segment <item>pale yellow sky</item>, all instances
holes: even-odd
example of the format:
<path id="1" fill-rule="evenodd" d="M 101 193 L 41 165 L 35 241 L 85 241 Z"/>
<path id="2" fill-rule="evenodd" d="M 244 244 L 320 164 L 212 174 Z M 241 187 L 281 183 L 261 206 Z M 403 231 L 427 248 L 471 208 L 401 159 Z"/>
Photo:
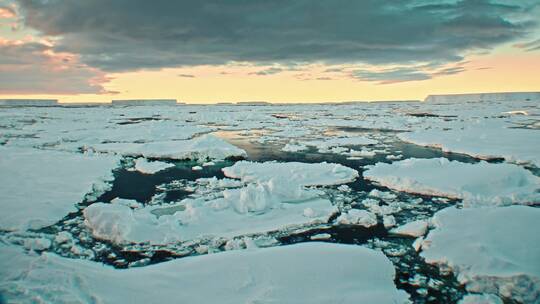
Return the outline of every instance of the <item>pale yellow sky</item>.
<path id="1" fill-rule="evenodd" d="M 465 65 L 466 71 L 458 74 L 442 76 L 420 81 L 411 81 L 385 85 L 354 79 L 345 73 L 321 74 L 322 66 L 309 66 L 306 71 L 287 71 L 275 74 L 262 76 L 251 74 L 267 67 L 241 66 L 203 66 L 188 68 L 171 68 L 153 71 L 142 71 L 107 75 L 113 79 L 104 85 L 107 90 L 120 92 L 116 94 L 46 95 L 32 95 L 33 98 L 55 98 L 63 102 L 107 102 L 112 99 L 155 98 L 174 98 L 180 101 L 190 103 L 211 103 L 225 101 L 314 102 L 328 102 L 362 100 L 396 100 L 423 99 L 430 94 L 494 92 L 511 91 L 540 91 L 540 52 L 531 52 L 513 51 L 487 55 L 479 55 L 470 57 Z M 2 95 L 2 98 L 27 98 L 29 95 Z M 328 76 L 333 80 L 317 80 L 316 77 Z M 312 75 L 306 80 L 298 78 L 306 78 L 306 74 Z"/>

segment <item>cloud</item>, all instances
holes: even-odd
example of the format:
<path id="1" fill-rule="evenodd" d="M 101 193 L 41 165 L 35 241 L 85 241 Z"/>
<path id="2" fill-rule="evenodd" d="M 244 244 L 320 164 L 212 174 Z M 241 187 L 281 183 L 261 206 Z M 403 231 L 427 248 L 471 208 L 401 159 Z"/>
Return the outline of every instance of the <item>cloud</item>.
<path id="1" fill-rule="evenodd" d="M 191 74 L 179 74 L 176 76 L 180 77 L 185 78 L 195 78 L 195 76 Z"/>
<path id="2" fill-rule="evenodd" d="M 14 9 L 12 8 L 13 7 L 0 5 L 0 19 L 9 19 L 14 18 L 16 17 L 16 13 Z"/>
<path id="3" fill-rule="evenodd" d="M 80 54 L 81 62 L 106 71 L 120 71 L 206 64 L 224 64 L 234 61 L 271 65 L 277 63 L 285 65 L 318 62 L 329 64 L 406 64 L 431 61 L 444 62 L 460 62 L 466 52 L 479 49 L 488 50 L 499 44 L 515 40 L 528 34 L 535 25 L 531 11 L 535 2 L 516 1 L 512 4 L 496 3 L 488 0 L 438 1 L 414 0 L 405 1 L 355 0 L 296 0 L 292 1 L 264 0 L 210 0 L 206 1 L 192 0 L 171 1 L 165 0 L 104 0 L 82 1 L 60 0 L 18 0 L 26 26 L 37 30 L 46 35 L 59 37 L 55 51 Z M 402 71 L 400 76 L 418 79 L 424 77 L 421 73 Z"/>
<path id="4" fill-rule="evenodd" d="M 525 49 L 527 51 L 535 51 L 540 50 L 540 39 L 538 39 L 536 40 L 524 43 L 515 44 L 514 47 L 521 49 Z"/>
<path id="5" fill-rule="evenodd" d="M 414 81 L 431 79 L 432 77 L 428 73 L 412 68 L 396 68 L 394 69 L 389 69 L 381 71 L 363 70 L 358 70 L 353 72 L 353 77 L 354 77 L 360 80 L 369 81 L 374 81 L 380 84 L 391 84 L 401 82 Z"/>
<path id="6" fill-rule="evenodd" d="M 360 70 L 356 70 L 351 73 L 353 77 L 360 80 L 376 82 L 379 84 L 391 84 L 403 82 L 427 80 L 437 77 L 457 74 L 465 71 L 465 69 L 460 62 L 457 66 L 434 69 L 431 65 L 427 65 L 406 67 L 399 67 L 380 70 L 374 70 L 368 69 Z"/>
<path id="7" fill-rule="evenodd" d="M 0 94 L 71 94 L 94 93 L 107 93 L 102 85 L 109 81 L 103 72 L 80 63 L 75 55 L 64 53 L 55 53 L 50 45 L 41 42 L 25 41 L 12 41 L 0 39 Z"/>
<path id="8" fill-rule="evenodd" d="M 263 76 L 271 75 L 283 72 L 285 70 L 282 68 L 274 67 L 270 67 L 256 72 L 250 73 L 250 75 L 254 75 Z"/>

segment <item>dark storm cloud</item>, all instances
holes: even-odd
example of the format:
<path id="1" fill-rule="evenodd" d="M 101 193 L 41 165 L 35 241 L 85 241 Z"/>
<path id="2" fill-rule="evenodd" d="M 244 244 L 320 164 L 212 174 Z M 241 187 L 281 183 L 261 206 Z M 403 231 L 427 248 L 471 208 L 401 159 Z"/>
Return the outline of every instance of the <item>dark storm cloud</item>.
<path id="1" fill-rule="evenodd" d="M 0 94 L 68 94 L 91 93 L 111 93 L 105 91 L 102 84 L 108 81 L 103 72 L 79 63 L 72 58 L 59 54 L 53 54 L 50 46 L 36 42 L 14 43 L 0 40 Z"/>
<path id="2" fill-rule="evenodd" d="M 537 39 L 537 40 L 524 43 L 516 44 L 515 47 L 517 48 L 524 49 L 527 51 L 536 51 L 540 50 L 540 39 Z"/>
<path id="3" fill-rule="evenodd" d="M 461 60 L 465 51 L 476 49 L 489 49 L 498 44 L 514 40 L 528 33 L 533 25 L 533 16 L 528 15 L 537 1 L 506 1 L 499 3 L 486 0 L 440 1 L 322 0 L 231 0 L 227 1 L 109 0 L 75 1 L 67 0 L 19 0 L 26 25 L 48 35 L 63 37 L 57 46 L 58 50 L 80 54 L 83 62 L 108 71 L 118 71 L 200 64 L 221 64 L 233 61 L 247 61 L 265 64 L 279 63 L 284 64 L 322 62 L 330 64 L 351 63 L 387 64 L 392 63 L 404 64 L 421 61 L 451 62 Z M 406 77 L 423 78 L 422 73 L 405 73 Z"/>
<path id="4" fill-rule="evenodd" d="M 357 70 L 352 72 L 352 76 L 360 80 L 378 82 L 378 84 L 390 84 L 402 82 L 425 80 L 441 76 L 453 75 L 465 71 L 464 66 L 458 66 L 436 69 L 438 70 L 429 70 L 430 65 L 422 65 L 424 66 L 412 67 L 401 67 L 376 71 L 370 70 Z"/>
<path id="5" fill-rule="evenodd" d="M 432 78 L 430 74 L 413 68 L 398 68 L 394 69 L 390 69 L 382 71 L 360 70 L 353 72 L 353 76 L 361 80 L 368 81 L 374 81 L 380 84 L 388 84 L 400 82 L 415 81 L 422 80 L 426 80 Z"/>

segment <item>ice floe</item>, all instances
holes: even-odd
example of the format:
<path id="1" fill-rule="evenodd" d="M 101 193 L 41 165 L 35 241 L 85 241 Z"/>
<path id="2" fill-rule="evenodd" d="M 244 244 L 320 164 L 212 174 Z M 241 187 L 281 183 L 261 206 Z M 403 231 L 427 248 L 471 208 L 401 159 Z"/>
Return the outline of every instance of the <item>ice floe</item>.
<path id="1" fill-rule="evenodd" d="M 135 160 L 135 170 L 136 170 L 142 173 L 149 174 L 153 174 L 171 167 L 174 167 L 174 164 L 172 164 L 160 161 L 148 161 L 147 159 L 143 158 L 139 158 Z"/>
<path id="2" fill-rule="evenodd" d="M 128 205 L 96 203 L 91 205 L 84 210 L 85 223 L 91 230 L 95 237 L 112 241 L 118 244 L 134 242 L 149 242 L 153 244 L 162 244 L 189 240 L 205 237 L 224 237 L 229 238 L 247 234 L 254 234 L 311 224 L 327 222 L 337 209 L 328 199 L 321 197 L 322 191 L 308 186 L 325 186 L 346 183 L 354 180 L 358 175 L 357 171 L 338 164 L 324 163 L 313 164 L 293 162 L 287 163 L 270 162 L 260 163 L 242 161 L 223 169 L 226 176 L 241 180 L 234 182 L 230 180 L 200 179 L 201 183 L 227 187 L 228 185 L 241 187 L 221 190 L 221 196 L 213 199 L 186 199 L 172 206 L 150 206 L 133 210 Z"/>
<path id="3" fill-rule="evenodd" d="M 437 212 L 431 222 L 436 228 L 429 232 L 422 244 L 421 256 L 429 263 L 438 265 L 442 268 L 456 273 L 459 281 L 466 286 L 467 290 L 474 292 L 497 294 L 502 297 L 516 300 L 522 303 L 537 303 L 540 299 L 540 235 L 538 231 L 540 227 L 540 209 L 526 206 L 511 206 L 492 208 L 474 208 L 458 209 L 454 207 L 450 207 Z"/>
<path id="4" fill-rule="evenodd" d="M 246 182 L 267 182 L 271 180 L 283 180 L 285 184 L 295 184 L 303 186 L 326 185 L 336 185 L 354 181 L 359 175 L 357 171 L 339 164 L 329 163 L 316 163 L 312 164 L 297 162 L 267 162 L 261 163 L 246 161 L 240 161 L 229 167 L 222 169 L 227 177 L 236 178 Z"/>
<path id="5" fill-rule="evenodd" d="M 128 300 L 132 303 L 153 303 L 173 300 L 184 303 L 331 303 L 407 303 L 408 295 L 394 286 L 395 272 L 392 263 L 380 252 L 357 246 L 322 243 L 305 243 L 295 245 L 261 249 L 234 251 L 180 259 L 160 264 L 125 270 L 118 270 L 89 261 L 69 259 L 46 253 L 40 256 L 25 254 L 17 248 L 0 244 L 0 291 L 7 302 L 28 303 L 40 302 L 69 303 L 82 302 L 121 303 Z"/>
<path id="6" fill-rule="evenodd" d="M 76 204 L 83 201 L 86 195 L 97 196 L 109 187 L 108 182 L 113 179 L 112 171 L 118 164 L 119 157 L 107 155 L 86 155 L 78 153 L 70 153 L 57 151 L 10 147 L 8 148 L 0 146 L 0 206 L 2 210 L 0 214 L 0 229 L 7 230 L 36 229 L 53 224 L 68 214 L 77 210 Z"/>
<path id="7" fill-rule="evenodd" d="M 428 226 L 428 221 L 426 220 L 416 220 L 390 230 L 390 233 L 396 235 L 409 236 L 414 237 L 418 237 L 423 236 L 427 232 Z"/>
<path id="8" fill-rule="evenodd" d="M 456 128 L 448 130 L 433 129 L 429 130 L 421 130 L 410 133 L 403 133 L 399 135 L 402 140 L 424 146 L 432 146 L 440 148 L 444 151 L 462 153 L 485 159 L 502 157 L 511 162 L 522 163 L 530 163 L 540 168 L 540 140 L 536 139 L 538 136 L 538 130 L 530 130 L 522 128 L 512 128 L 508 125 L 491 122 L 482 122 L 484 123 L 470 124 L 463 128 Z"/>
<path id="9" fill-rule="evenodd" d="M 388 164 L 384 163 L 378 163 L 363 173 L 364 177 L 381 185 L 400 191 L 436 196 L 443 196 L 454 198 L 463 199 L 465 206 L 496 205 L 523 204 L 532 204 L 540 202 L 540 178 L 535 176 L 529 171 L 513 164 L 494 164 L 483 162 L 472 164 L 450 161 L 445 158 L 427 159 L 416 159 L 412 158 Z"/>
<path id="10" fill-rule="evenodd" d="M 142 156 L 147 158 L 178 159 L 180 160 L 185 159 L 199 160 L 216 159 L 225 159 L 231 157 L 244 157 L 247 155 L 245 151 L 231 144 L 224 140 L 212 135 L 205 135 L 189 140 L 166 141 L 143 143 L 107 143 L 95 144 L 86 149 L 102 152 L 109 152 L 129 156 Z"/>

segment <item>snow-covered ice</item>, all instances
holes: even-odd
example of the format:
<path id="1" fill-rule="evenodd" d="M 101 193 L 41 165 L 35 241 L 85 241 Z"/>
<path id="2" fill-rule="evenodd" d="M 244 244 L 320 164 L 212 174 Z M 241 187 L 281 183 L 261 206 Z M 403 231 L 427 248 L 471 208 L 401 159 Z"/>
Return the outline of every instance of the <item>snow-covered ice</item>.
<path id="1" fill-rule="evenodd" d="M 358 225 L 363 226 L 367 228 L 377 225 L 377 219 L 376 215 L 370 212 L 365 210 L 352 209 L 347 212 L 342 214 L 338 217 L 336 221 L 340 224 L 351 225 Z"/>
<path id="2" fill-rule="evenodd" d="M 78 153 L 70 153 L 58 151 L 0 146 L 0 209 L 0 229 L 7 230 L 37 229 L 53 224 L 68 214 L 77 210 L 76 204 L 83 201 L 87 194 L 98 194 L 108 188 L 107 182 L 113 179 L 112 171 L 118 164 L 118 158 L 114 156 L 102 155 L 86 155 Z"/>
<path id="3" fill-rule="evenodd" d="M 162 244 L 190 240 L 203 237 L 232 237 L 253 233 L 260 233 L 309 224 L 326 222 L 337 210 L 328 199 L 322 198 L 320 190 L 307 188 L 305 186 L 316 186 L 335 185 L 353 181 L 358 175 L 357 171 L 338 164 L 324 163 L 313 164 L 293 162 L 289 163 L 268 162 L 262 163 L 241 161 L 223 169 L 226 176 L 238 179 L 245 185 L 238 188 L 225 189 L 221 192 L 222 196 L 212 200 L 196 199 L 185 199 L 173 208 L 166 206 L 167 210 L 173 209 L 174 213 L 162 214 L 160 206 L 151 206 L 134 210 L 126 205 L 96 203 L 83 210 L 86 225 L 90 228 L 95 237 L 112 241 L 118 244 L 133 242 L 149 242 L 153 244 Z"/>
<path id="4" fill-rule="evenodd" d="M 383 303 L 406 303 L 409 297 L 405 292 L 397 289 L 393 283 L 395 272 L 392 263 L 380 252 L 358 246 L 323 243 L 304 243 L 295 245 L 261 249 L 234 251 L 186 258 L 150 266 L 119 271 L 93 262 L 63 258 L 56 255 L 47 253 L 40 256 L 26 254 L 17 248 L 0 244 L 0 290 L 8 303 L 32 303 L 36 302 L 61 303 L 88 302 L 111 303 L 149 303 L 173 301 L 184 303 Z"/>
<path id="5" fill-rule="evenodd" d="M 240 179 L 246 182 L 267 182 L 271 180 L 283 180 L 288 184 L 295 184 L 303 186 L 326 185 L 336 185 L 354 181 L 359 176 L 358 171 L 339 164 L 327 163 L 318 163 L 312 164 L 297 162 L 270 162 L 260 163 L 245 161 L 240 161 L 230 167 L 222 169 L 226 176 Z"/>
<path id="6" fill-rule="evenodd" d="M 424 220 L 416 220 L 390 230 L 390 233 L 395 235 L 399 235 L 415 237 L 419 237 L 425 235 L 426 232 L 428 228 L 428 221 Z"/>
<path id="7" fill-rule="evenodd" d="M 193 139 L 143 143 L 103 143 L 92 145 L 88 149 L 101 152 L 109 152 L 129 156 L 142 156 L 148 158 L 176 159 L 180 160 L 187 159 L 197 160 L 216 159 L 225 159 L 229 157 L 245 157 L 247 152 L 229 143 L 224 140 L 212 135 L 204 135 Z"/>
<path id="8" fill-rule="evenodd" d="M 468 125 L 463 128 L 458 128 L 447 130 L 434 129 L 426 130 L 421 130 L 410 133 L 403 133 L 398 136 L 403 140 L 419 145 L 439 147 L 444 151 L 468 154 L 480 158 L 485 159 L 502 157 L 509 161 L 519 163 L 528 163 L 533 164 L 537 167 L 540 167 L 540 143 L 538 130 L 530 130 L 514 127 L 496 122 L 483 122 Z"/>
<path id="9" fill-rule="evenodd" d="M 386 187 L 401 191 L 429 195 L 463 199 L 465 206 L 524 204 L 532 204 L 540 202 L 540 178 L 523 168 L 512 164 L 494 164 L 483 162 L 472 164 L 450 161 L 445 158 L 438 158 L 434 159 L 408 159 L 390 164 L 378 163 L 370 168 L 363 174 L 365 178 Z"/>
<path id="10" fill-rule="evenodd" d="M 540 301 L 540 235 L 538 231 L 540 227 L 540 209 L 526 206 L 510 206 L 494 208 L 473 208 L 459 209 L 451 207 L 442 210 L 435 214 L 432 220 L 435 229 L 429 232 L 422 244 L 421 256 L 429 263 L 439 265 L 456 273 L 459 281 L 465 285 L 470 292 L 481 292 L 497 294 L 504 298 L 511 298 L 523 303 L 535 303 Z"/>

